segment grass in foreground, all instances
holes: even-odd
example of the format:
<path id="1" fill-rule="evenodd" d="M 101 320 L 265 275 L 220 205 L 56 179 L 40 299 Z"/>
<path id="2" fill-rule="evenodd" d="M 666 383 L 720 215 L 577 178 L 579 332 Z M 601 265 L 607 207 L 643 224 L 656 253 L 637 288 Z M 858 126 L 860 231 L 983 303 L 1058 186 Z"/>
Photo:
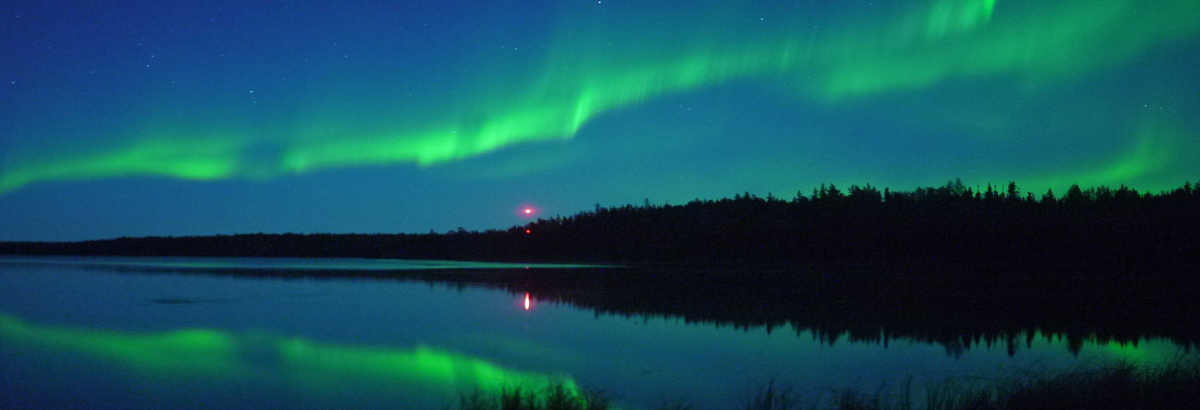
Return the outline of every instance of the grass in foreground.
<path id="1" fill-rule="evenodd" d="M 1200 361 L 1191 360 L 1170 363 L 1157 368 L 1141 369 L 1129 363 L 1115 363 L 1092 369 L 1083 369 L 1048 375 L 1022 375 L 1006 380 L 999 380 L 987 385 L 965 385 L 947 382 L 927 387 L 923 403 L 914 403 L 910 382 L 896 394 L 887 395 L 881 392 L 870 395 L 854 392 L 840 392 L 824 407 L 809 407 L 836 410 L 1005 410 L 1060 409 L 1200 409 Z M 776 399 L 774 404 L 763 406 L 756 402 L 746 406 L 745 410 L 799 410 L 805 407 L 788 404 L 797 402 L 794 395 L 788 403 Z"/>
<path id="2" fill-rule="evenodd" d="M 608 399 L 603 394 L 592 392 L 578 393 L 574 390 L 561 383 L 554 383 L 541 390 L 524 388 L 520 387 L 502 390 L 498 396 L 486 394 L 477 390 L 473 393 L 460 396 L 458 410 L 610 410 Z"/>
<path id="3" fill-rule="evenodd" d="M 871 394 L 849 391 L 838 392 L 823 404 L 803 404 L 802 398 L 791 389 L 778 387 L 773 382 L 752 395 L 743 406 L 734 410 L 911 410 L 915 409 L 936 410 L 1130 409 L 1200 409 L 1200 360 L 1182 360 L 1155 368 L 1141 369 L 1126 363 L 1111 364 L 1092 369 L 1081 369 L 1053 375 L 1025 375 L 984 385 L 965 385 L 949 382 L 928 386 L 922 403 L 914 403 L 911 382 L 891 394 L 881 391 Z M 498 397 L 477 392 L 461 396 L 457 410 L 605 410 L 613 408 L 606 397 L 599 393 L 575 394 L 561 385 L 553 385 L 540 392 L 523 389 L 504 390 Z M 684 410 L 699 407 L 680 403 L 661 406 L 655 410 Z"/>

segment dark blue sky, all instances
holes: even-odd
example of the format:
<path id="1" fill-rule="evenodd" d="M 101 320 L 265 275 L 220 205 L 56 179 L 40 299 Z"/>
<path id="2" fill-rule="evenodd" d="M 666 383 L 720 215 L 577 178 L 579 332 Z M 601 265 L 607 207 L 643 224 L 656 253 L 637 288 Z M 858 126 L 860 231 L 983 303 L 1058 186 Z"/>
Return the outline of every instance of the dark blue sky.
<path id="1" fill-rule="evenodd" d="M 745 192 L 789 198 L 823 183 L 873 185 L 907 190 L 961 177 L 969 186 L 1015 181 L 1027 192 L 1061 191 L 1073 183 L 1157 190 L 1175 187 L 1200 175 L 1200 52 L 1200 0 L 1078 2 L 1062 0 L 969 0 L 762 2 L 519 1 L 445 2 L 312 1 L 92 2 L 19 0 L 0 15 L 0 240 L 72 240 L 123 236 L 274 232 L 417 232 L 501 228 L 524 222 L 515 210 L 531 204 L 547 215 L 573 213 L 600 205 L 715 198 Z"/>

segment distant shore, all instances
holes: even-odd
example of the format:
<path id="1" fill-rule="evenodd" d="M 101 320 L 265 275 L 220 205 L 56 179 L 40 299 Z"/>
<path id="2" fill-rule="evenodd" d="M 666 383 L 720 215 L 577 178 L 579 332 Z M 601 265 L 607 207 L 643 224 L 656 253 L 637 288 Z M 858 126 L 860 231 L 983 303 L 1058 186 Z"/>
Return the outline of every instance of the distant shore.
<path id="1" fill-rule="evenodd" d="M 904 192 L 852 186 L 845 192 L 831 186 L 789 200 L 738 195 L 733 198 L 676 205 L 622 206 L 545 219 L 499 231 L 428 234 L 255 234 L 197 237 L 152 237 L 64 243 L 0 243 L 0 254 L 233 257 L 335 257 L 537 263 L 619 264 L 627 267 L 584 270 L 475 271 L 461 274 L 412 272 L 402 275 L 409 279 L 491 286 L 615 314 L 675 316 L 745 327 L 813 329 L 816 333 L 882 341 L 894 336 L 935 341 L 950 348 L 971 342 L 968 334 L 1013 345 L 1029 329 L 1066 334 L 1074 344 L 1094 333 L 1125 342 L 1148 336 L 1166 337 L 1188 346 L 1200 340 L 1200 193 L 1192 184 L 1154 195 L 1127 188 L 1073 188 L 1062 197 L 1020 195 L 1016 185 L 976 192 L 953 180 L 945 186 Z M 315 277 L 345 277 L 345 272 L 310 272 Z M 357 274 L 353 277 L 396 278 L 397 274 Z M 235 274 L 267 275 L 261 271 Z"/>
<path id="2" fill-rule="evenodd" d="M 1022 193 L 1016 183 L 976 191 L 956 179 L 943 186 L 904 192 L 854 186 L 844 191 L 832 185 L 786 200 L 770 196 L 762 198 L 748 194 L 715 200 L 696 200 L 683 205 L 620 206 L 543 219 L 502 230 L 414 234 L 245 234 L 187 237 L 148 237 L 69 242 L 0 242 L 0 254 L 59 255 L 262 257 L 331 257 L 417 259 L 529 263 L 607 263 L 646 266 L 743 266 L 748 263 L 781 266 L 808 266 L 993 271 L 1080 271 L 1126 274 L 1134 272 L 1200 272 L 1200 191 L 1190 183 L 1169 191 L 1152 194 L 1125 187 L 1071 188 L 1065 195 Z"/>

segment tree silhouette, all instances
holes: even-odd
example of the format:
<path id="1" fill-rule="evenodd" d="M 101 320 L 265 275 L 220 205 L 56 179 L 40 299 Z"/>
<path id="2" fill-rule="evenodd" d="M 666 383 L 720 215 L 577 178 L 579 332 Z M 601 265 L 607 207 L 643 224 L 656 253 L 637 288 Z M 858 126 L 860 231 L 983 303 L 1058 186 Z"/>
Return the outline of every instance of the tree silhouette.
<path id="1" fill-rule="evenodd" d="M 721 260 L 816 264 L 929 265 L 997 269 L 1050 269 L 1165 270 L 1200 266 L 1200 221 L 1200 193 L 1192 182 L 1160 194 L 1143 193 L 1128 187 L 1083 189 L 1073 184 L 1060 199 L 1050 189 L 1038 200 L 1011 181 L 1002 194 L 989 182 L 980 193 L 956 178 L 939 187 L 920 187 L 910 191 L 880 190 L 871 185 L 852 185 L 844 192 L 833 184 L 820 185 L 809 198 L 798 194 L 791 202 L 744 192 L 728 198 L 689 201 L 683 205 L 655 205 L 647 199 L 640 205 L 602 206 L 572 215 L 543 218 L 508 229 L 474 232 L 459 228 L 444 234 L 306 235 L 251 234 L 172 238 L 128 238 L 70 243 L 0 243 L 0 253 L 17 254 L 346 257 L 530 261 L 606 261 L 640 263 L 702 263 Z"/>

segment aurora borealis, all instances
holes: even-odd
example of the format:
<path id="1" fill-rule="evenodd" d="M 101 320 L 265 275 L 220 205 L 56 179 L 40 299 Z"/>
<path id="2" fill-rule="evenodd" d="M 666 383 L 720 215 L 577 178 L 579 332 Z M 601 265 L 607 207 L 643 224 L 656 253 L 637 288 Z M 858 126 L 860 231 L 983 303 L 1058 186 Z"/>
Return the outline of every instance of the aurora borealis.
<path id="1" fill-rule="evenodd" d="M 402 349 L 322 344 L 298 338 L 286 338 L 267 334 L 235 335 L 217 330 L 193 329 L 154 334 L 133 334 L 126 332 L 31 325 L 4 313 L 0 313 L 0 339 L 8 343 L 82 353 L 89 358 L 102 359 L 132 369 L 144 380 L 183 379 L 205 377 L 234 382 L 273 377 L 306 386 L 308 392 L 360 388 L 375 382 L 395 390 L 423 391 L 432 396 L 436 393 L 446 395 L 474 389 L 494 394 L 504 389 L 519 386 L 546 386 L 558 381 L 573 394 L 579 394 L 574 381 L 562 375 L 544 375 L 507 369 L 484 360 L 425 346 Z M 269 360 L 255 355 L 269 355 Z"/>
<path id="2" fill-rule="evenodd" d="M 0 13 L 0 36 L 6 57 L 0 67 L 0 240 L 72 240 L 122 236 L 273 232 L 414 232 L 500 228 L 523 222 L 513 210 L 530 203 L 548 215 L 575 213 L 599 204 L 682 202 L 743 192 L 788 197 L 823 183 L 864 184 L 905 189 L 961 178 L 970 185 L 1016 181 L 1025 192 L 1064 191 L 1067 185 L 1128 185 L 1144 190 L 1168 189 L 1200 176 L 1200 54 L 1200 0 L 1136 1 L 988 0 L 696 2 L 601 1 L 379 2 L 296 2 L 216 1 L 191 4 L 19 1 Z"/>

